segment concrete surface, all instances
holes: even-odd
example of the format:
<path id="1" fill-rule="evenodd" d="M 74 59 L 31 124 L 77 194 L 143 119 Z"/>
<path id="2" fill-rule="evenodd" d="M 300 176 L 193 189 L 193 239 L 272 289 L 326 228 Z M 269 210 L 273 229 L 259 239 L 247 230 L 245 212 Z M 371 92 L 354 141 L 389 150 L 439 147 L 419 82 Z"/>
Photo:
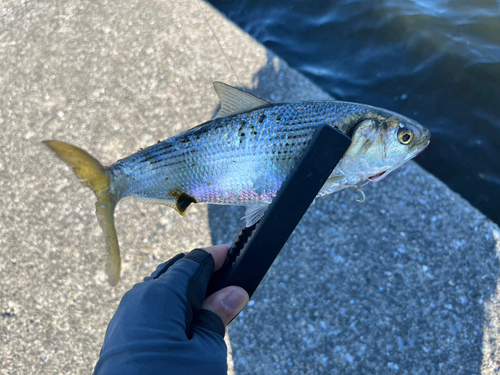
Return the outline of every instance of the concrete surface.
<path id="1" fill-rule="evenodd" d="M 240 227 L 241 208 L 194 205 L 183 218 L 171 209 L 125 201 L 118 206 L 116 222 L 124 259 L 121 283 L 114 289 L 106 283 L 102 234 L 95 218 L 93 194 L 76 180 L 69 170 L 39 143 L 44 139 L 56 139 L 77 144 L 106 164 L 209 119 L 218 104 L 210 83 L 216 79 L 235 85 L 236 81 L 194 1 L 117 1 L 93 2 L 73 0 L 57 2 L 5 1 L 0 4 L 0 130 L 0 374 L 90 373 L 97 359 L 106 327 L 123 293 L 173 254 L 212 243 L 231 242 Z M 367 203 L 357 204 L 354 190 L 316 200 L 243 314 L 231 324 L 230 331 L 236 374 L 368 373 L 435 374 L 498 374 L 499 294 L 497 290 L 499 229 L 446 187 L 413 163 L 376 185 L 365 189 Z M 202 2 L 203 9 L 244 86 L 273 101 L 326 97 L 324 93 L 261 47 Z"/>

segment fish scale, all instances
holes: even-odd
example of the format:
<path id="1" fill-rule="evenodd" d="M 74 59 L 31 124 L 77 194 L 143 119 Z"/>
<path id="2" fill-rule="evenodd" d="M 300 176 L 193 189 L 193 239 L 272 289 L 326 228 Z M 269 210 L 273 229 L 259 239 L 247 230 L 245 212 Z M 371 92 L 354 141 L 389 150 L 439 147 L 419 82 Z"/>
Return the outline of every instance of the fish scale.
<path id="1" fill-rule="evenodd" d="M 244 204 L 254 200 L 270 202 L 304 148 L 316 127 L 323 123 L 339 128 L 338 112 L 339 103 L 330 101 L 328 102 L 307 102 L 278 104 L 251 112 L 214 120 L 167 140 L 149 147 L 114 164 L 110 169 L 112 188 L 117 195 L 156 199 L 175 202 L 173 191 L 182 191 L 195 198 L 197 202 L 219 204 Z M 356 111 L 358 105 L 349 103 L 351 113 Z M 260 175 L 266 181 L 259 180 Z M 347 131 L 345 127 L 339 130 Z"/>
<path id="2" fill-rule="evenodd" d="M 317 196 L 329 194 L 365 181 L 378 182 L 393 170 L 422 151 L 429 144 L 430 134 L 426 129 L 411 119 L 386 110 L 361 104 L 336 101 L 315 101 L 273 104 L 222 83 L 213 83 L 221 102 L 221 109 L 215 118 L 183 133 L 139 151 L 106 167 L 83 150 L 66 143 L 52 140 L 45 142 L 61 159 L 71 166 L 76 174 L 97 196 L 96 213 L 104 233 L 108 252 L 106 271 L 112 286 L 118 282 L 120 271 L 120 254 L 114 221 L 114 211 L 119 199 L 130 196 L 144 202 L 165 204 L 183 214 L 191 203 L 233 204 L 246 206 L 246 225 L 251 226 L 261 217 L 298 159 L 318 126 L 324 124 L 331 126 L 352 138 L 351 145 Z"/>

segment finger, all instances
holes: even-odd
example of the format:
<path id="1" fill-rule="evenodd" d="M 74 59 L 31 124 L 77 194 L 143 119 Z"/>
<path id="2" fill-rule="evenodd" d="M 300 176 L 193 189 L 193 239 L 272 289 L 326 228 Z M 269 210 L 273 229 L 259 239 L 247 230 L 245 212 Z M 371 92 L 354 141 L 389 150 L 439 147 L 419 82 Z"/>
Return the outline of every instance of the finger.
<path id="1" fill-rule="evenodd" d="M 166 262 L 159 265 L 155 271 L 151 274 L 151 276 L 145 278 L 143 282 L 148 282 L 154 279 L 158 278 L 163 274 L 168 271 L 169 268 L 175 264 L 178 260 L 182 259 L 185 255 L 186 254 L 180 253 L 175 256 Z"/>
<path id="2" fill-rule="evenodd" d="M 214 271 L 216 271 L 221 268 L 227 256 L 230 247 L 228 245 L 222 244 L 224 245 L 217 245 L 205 248 L 203 249 L 206 251 L 211 254 L 214 259 L 215 264 Z"/>
<path id="3" fill-rule="evenodd" d="M 180 338 L 178 330 L 184 331 L 189 340 L 192 336 L 192 325 L 194 317 L 200 312 L 205 299 L 206 289 L 214 269 L 214 256 L 202 249 L 195 249 L 184 256 L 177 256 L 173 258 L 175 262 L 168 262 L 153 274 L 152 281 L 138 284 L 132 289 L 134 297 L 130 302 L 142 301 L 136 305 L 147 307 L 147 315 L 149 320 L 162 321 L 171 321 L 170 332 Z M 152 322 L 149 326 L 155 326 Z M 159 322 L 158 326 L 163 325 Z"/>
<path id="4" fill-rule="evenodd" d="M 212 255 L 215 264 L 214 268 L 214 272 L 220 269 L 226 258 L 229 249 L 229 245 L 217 245 L 209 247 L 203 249 Z M 179 260 L 183 258 L 186 254 L 178 254 L 168 261 L 162 264 L 160 264 L 150 277 L 146 277 L 143 281 L 150 281 L 153 279 L 157 279 Z"/>
<path id="5" fill-rule="evenodd" d="M 219 316 L 226 327 L 233 318 L 248 304 L 249 296 L 245 290 L 236 286 L 228 286 L 209 296 L 205 301 L 202 308 L 213 312 Z"/>

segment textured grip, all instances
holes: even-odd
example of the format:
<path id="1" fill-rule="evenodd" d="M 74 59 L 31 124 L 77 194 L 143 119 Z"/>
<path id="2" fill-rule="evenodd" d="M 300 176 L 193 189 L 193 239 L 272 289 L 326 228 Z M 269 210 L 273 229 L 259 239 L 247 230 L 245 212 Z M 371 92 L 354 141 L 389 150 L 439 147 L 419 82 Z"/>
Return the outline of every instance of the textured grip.
<path id="1" fill-rule="evenodd" d="M 212 275 L 207 291 L 207 297 L 223 287 L 222 285 L 230 285 L 225 283 L 230 274 L 230 270 L 244 251 L 246 245 L 253 234 L 256 230 L 260 220 L 250 227 L 243 227 L 231 247 L 222 267 Z"/>

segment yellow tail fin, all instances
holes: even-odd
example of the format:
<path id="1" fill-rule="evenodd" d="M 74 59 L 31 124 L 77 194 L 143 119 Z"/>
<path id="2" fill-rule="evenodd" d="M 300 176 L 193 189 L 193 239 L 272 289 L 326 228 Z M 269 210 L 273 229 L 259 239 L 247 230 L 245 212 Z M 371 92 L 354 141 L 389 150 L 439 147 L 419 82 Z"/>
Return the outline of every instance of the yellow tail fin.
<path id="1" fill-rule="evenodd" d="M 96 212 L 98 220 L 104 233 L 106 245 L 108 252 L 106 267 L 106 271 L 109 283 L 114 286 L 119 281 L 121 264 L 120 259 L 120 253 L 114 221 L 114 210 L 117 202 L 113 198 L 110 192 L 110 188 L 109 179 L 105 172 L 104 166 L 96 159 L 86 152 L 79 148 L 63 142 L 52 140 L 42 142 L 56 153 L 58 157 L 72 167 L 75 173 L 84 185 L 92 189 L 97 197 L 96 208 Z"/>

